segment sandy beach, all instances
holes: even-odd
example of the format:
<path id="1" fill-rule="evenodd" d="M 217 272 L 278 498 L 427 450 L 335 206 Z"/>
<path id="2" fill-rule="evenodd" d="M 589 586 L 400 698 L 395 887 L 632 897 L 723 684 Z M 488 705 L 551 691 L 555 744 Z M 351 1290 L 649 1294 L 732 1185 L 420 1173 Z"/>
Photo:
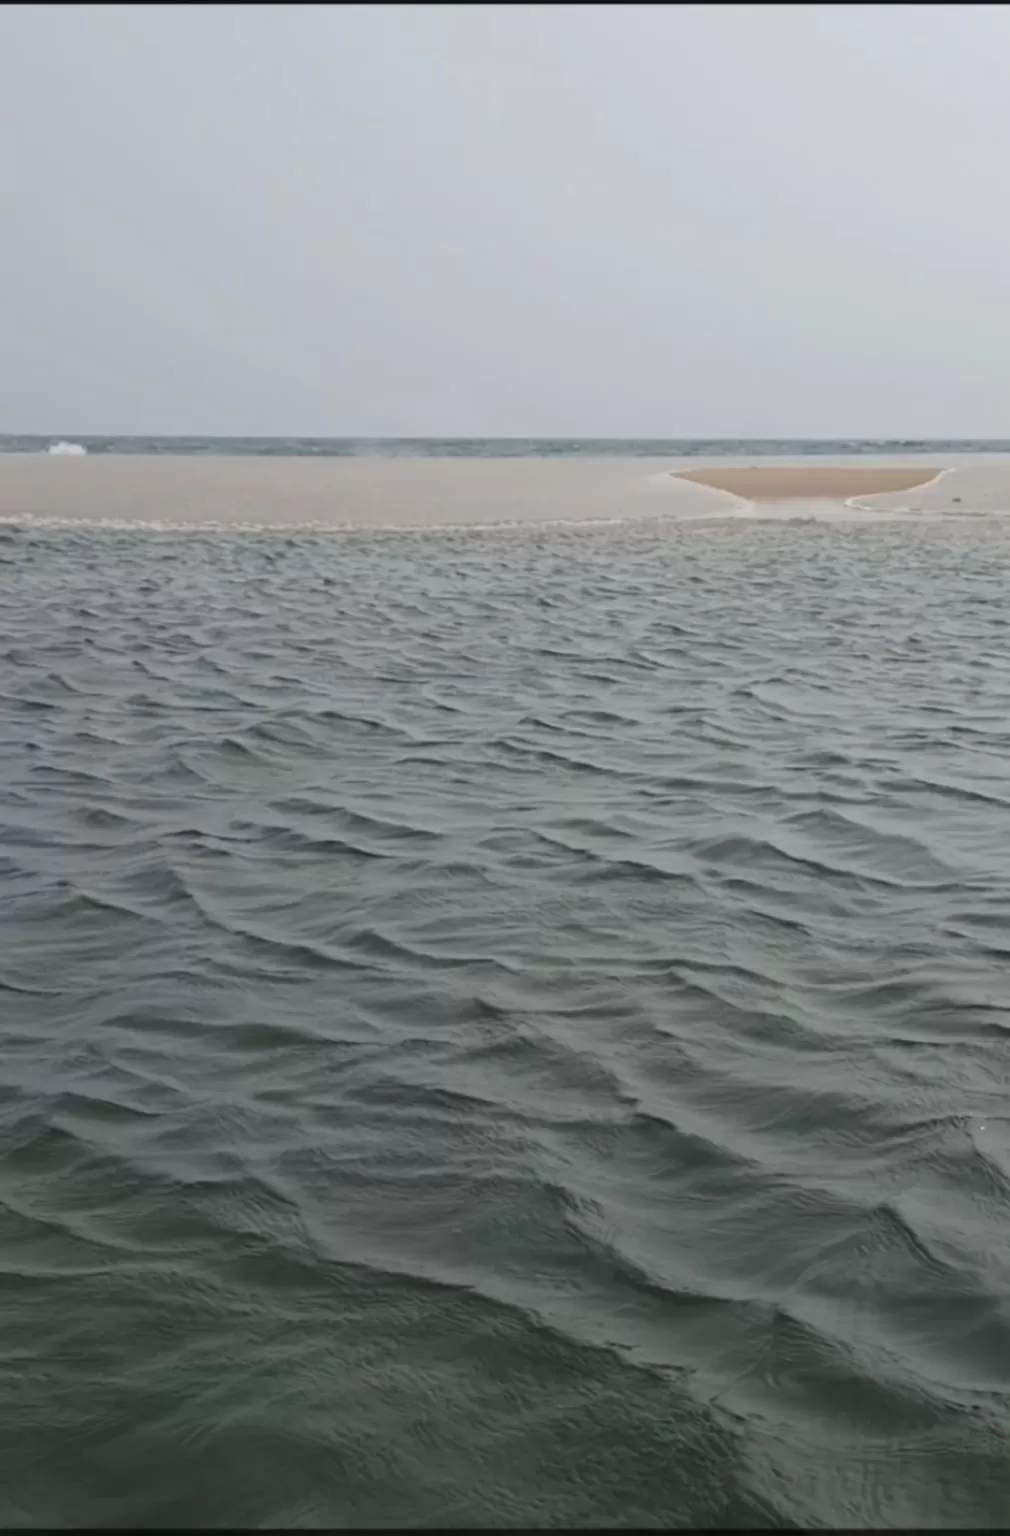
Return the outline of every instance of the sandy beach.
<path id="1" fill-rule="evenodd" d="M 662 515 L 685 508 L 703 513 L 712 495 L 673 478 L 669 462 L 615 459 L 538 459 L 363 457 L 124 455 L 89 456 L 0 455 L 0 519 L 117 525 L 265 527 L 318 529 L 459 526 L 478 524 L 615 521 Z"/>
<path id="2" fill-rule="evenodd" d="M 818 464 L 797 460 L 755 466 L 735 460 L 689 465 L 673 458 L 423 458 L 109 454 L 81 457 L 0 453 L 0 523 L 181 528 L 262 528 L 322 530 L 613 523 L 655 519 L 674 522 L 737 519 L 936 517 L 1010 513 L 1010 456 L 930 458 L 918 466 L 891 462 Z M 870 508 L 846 498 L 877 497 Z"/>
<path id="3" fill-rule="evenodd" d="M 796 498 L 842 500 L 859 495 L 878 495 L 905 491 L 929 484 L 941 471 L 932 466 L 902 467 L 803 464 L 792 466 L 757 466 L 708 468 L 676 472 L 678 478 L 732 494 L 753 502 L 775 502 Z"/>

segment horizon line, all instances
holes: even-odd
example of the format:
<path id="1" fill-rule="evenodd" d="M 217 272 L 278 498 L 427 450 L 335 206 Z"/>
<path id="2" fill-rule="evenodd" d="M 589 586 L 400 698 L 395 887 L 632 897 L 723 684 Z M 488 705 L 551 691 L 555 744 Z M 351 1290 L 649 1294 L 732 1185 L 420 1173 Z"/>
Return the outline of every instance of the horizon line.
<path id="1" fill-rule="evenodd" d="M 217 441 L 428 442 L 733 442 L 767 443 L 772 442 L 885 442 L 889 443 L 968 442 L 1010 442 L 1010 436 L 999 437 L 988 434 L 861 434 L 857 433 L 792 435 L 779 433 L 757 435 L 725 433 L 714 434 L 540 433 L 533 434 L 433 433 L 342 433 L 142 431 L 101 431 L 69 432 L 29 430 L 0 430 L 0 439 L 29 438 L 71 441 L 77 439 L 144 439 Z"/>

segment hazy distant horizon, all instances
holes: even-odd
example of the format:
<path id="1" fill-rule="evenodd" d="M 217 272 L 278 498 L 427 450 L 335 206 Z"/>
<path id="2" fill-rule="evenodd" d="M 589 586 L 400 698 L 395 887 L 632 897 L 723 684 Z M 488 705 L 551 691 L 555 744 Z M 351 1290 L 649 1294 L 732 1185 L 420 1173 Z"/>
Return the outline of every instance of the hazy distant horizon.
<path id="1" fill-rule="evenodd" d="M 326 432 L 280 431 L 263 432 L 139 431 L 44 429 L 18 430 L 0 426 L 0 440 L 80 441 L 89 440 L 113 441 L 276 442 L 317 442 L 520 443 L 524 442 L 573 443 L 765 443 L 797 445 L 807 443 L 851 443 L 912 444 L 997 442 L 1010 444 L 1010 419 L 1006 437 L 983 433 L 835 432 L 829 434 L 807 433 L 698 433 L 538 432 L 534 433 L 414 432 Z"/>

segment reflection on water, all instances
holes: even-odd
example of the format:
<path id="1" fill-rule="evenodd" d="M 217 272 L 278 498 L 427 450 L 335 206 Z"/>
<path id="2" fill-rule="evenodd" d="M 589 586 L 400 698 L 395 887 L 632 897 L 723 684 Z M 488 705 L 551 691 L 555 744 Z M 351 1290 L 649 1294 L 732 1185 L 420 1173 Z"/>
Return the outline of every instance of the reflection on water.
<path id="1" fill-rule="evenodd" d="M 1006 1519 L 1010 1130 L 1006 985 L 1010 917 L 1009 552 L 998 527 L 797 524 L 737 523 L 316 538 L 7 532 L 0 546 L 0 1253 L 7 1302 L 0 1318 L 0 1512 L 16 1524 L 1004 1524 Z"/>

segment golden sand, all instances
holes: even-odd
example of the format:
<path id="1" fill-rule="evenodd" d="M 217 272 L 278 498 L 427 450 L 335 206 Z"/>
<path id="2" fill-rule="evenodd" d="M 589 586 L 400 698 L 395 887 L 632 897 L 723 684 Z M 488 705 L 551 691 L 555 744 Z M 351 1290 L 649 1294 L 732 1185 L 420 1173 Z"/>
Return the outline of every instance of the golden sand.
<path id="1" fill-rule="evenodd" d="M 842 500 L 859 495 L 874 495 L 908 490 L 928 484 L 942 472 L 932 465 L 917 469 L 896 467 L 799 465 L 784 466 L 733 467 L 678 471 L 679 478 L 733 494 L 754 502 L 780 501 L 793 498 Z"/>

